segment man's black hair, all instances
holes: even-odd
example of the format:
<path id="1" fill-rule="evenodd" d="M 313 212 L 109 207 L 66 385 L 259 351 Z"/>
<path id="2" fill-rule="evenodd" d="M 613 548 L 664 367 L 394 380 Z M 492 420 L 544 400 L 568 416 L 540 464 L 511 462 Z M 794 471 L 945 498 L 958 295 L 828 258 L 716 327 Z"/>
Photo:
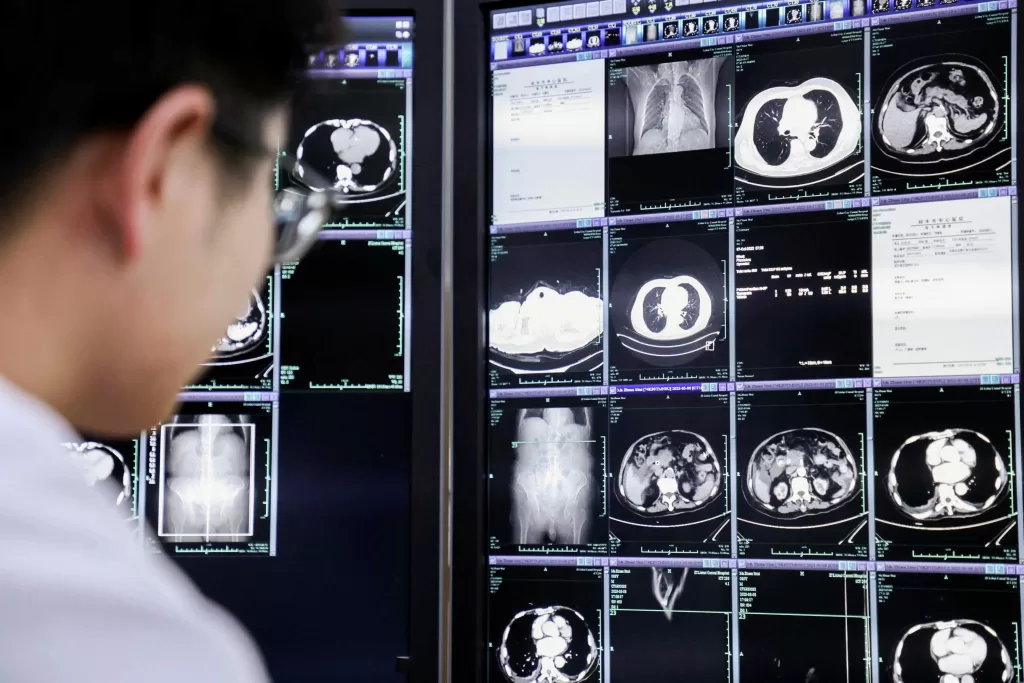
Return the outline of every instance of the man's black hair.
<path id="1" fill-rule="evenodd" d="M 95 133 L 130 130 L 162 95 L 181 84 L 196 83 L 208 86 L 216 99 L 218 120 L 229 123 L 230 136 L 214 126 L 212 141 L 228 172 L 244 175 L 248 160 L 262 142 L 262 126 L 266 115 L 292 95 L 297 73 L 312 51 L 342 42 L 340 8 L 335 0 L 171 0 L 164 2 L 140 2 L 136 0 L 0 0 L 0 90 L 3 94 L 0 160 L 0 227 L 26 193 L 40 188 L 47 171 L 59 165 L 81 142 Z"/>

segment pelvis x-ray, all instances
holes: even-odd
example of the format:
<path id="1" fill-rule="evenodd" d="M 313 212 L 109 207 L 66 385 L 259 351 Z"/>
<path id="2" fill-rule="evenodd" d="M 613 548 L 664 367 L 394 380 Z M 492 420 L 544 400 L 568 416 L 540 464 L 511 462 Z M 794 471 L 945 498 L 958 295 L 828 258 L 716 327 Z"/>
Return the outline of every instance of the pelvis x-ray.
<path id="1" fill-rule="evenodd" d="M 828 512 L 848 503 L 860 488 L 860 475 L 856 461 L 846 443 L 836 434 L 817 428 L 800 428 L 781 432 L 769 437 L 756 447 L 749 462 L 743 488 L 744 496 L 754 509 L 776 518 L 791 519 Z"/>
<path id="2" fill-rule="evenodd" d="M 242 416 L 204 414 L 196 416 L 177 416 L 172 423 L 161 426 L 161 469 L 158 535 L 170 539 L 240 541 L 252 535 L 254 518 L 253 477 L 255 446 L 255 427 Z"/>
<path id="3" fill-rule="evenodd" d="M 892 456 L 885 487 L 897 509 L 905 516 L 918 522 L 937 522 L 973 517 L 989 511 L 1007 495 L 1009 479 L 1006 461 L 988 438 L 979 432 L 965 429 L 948 429 L 913 436 L 905 441 Z"/>
<path id="4" fill-rule="evenodd" d="M 597 292 L 584 288 L 540 283 L 524 295 L 508 300 L 489 312 L 489 342 L 492 363 L 518 374 L 591 370 L 600 367 L 603 362 L 601 341 L 603 336 L 604 304 Z"/>
<path id="5" fill-rule="evenodd" d="M 966 169 L 991 155 L 985 150 L 1002 131 L 1005 113 L 1001 104 L 1001 93 L 996 86 L 997 79 L 982 62 L 963 55 L 942 55 L 915 61 L 896 71 L 886 84 L 876 117 L 874 134 L 878 148 L 886 155 L 899 162 L 915 165 L 917 172 L 927 172 L 931 164 L 960 160 L 951 171 Z"/>
<path id="6" fill-rule="evenodd" d="M 591 678 L 597 669 L 599 649 L 592 630 L 579 612 L 564 606 L 550 606 L 522 611 L 516 614 L 505 628 L 497 653 L 501 670 L 506 679 L 513 683 L 581 683 Z"/>
<path id="7" fill-rule="evenodd" d="M 517 414 L 511 487 L 513 542 L 520 544 L 538 544 L 547 542 L 559 544 L 581 545 L 589 542 L 593 511 L 592 501 L 602 483 L 593 479 L 596 450 L 593 435 L 593 409 L 553 407 L 549 408 L 520 410 Z"/>
<path id="8" fill-rule="evenodd" d="M 980 622 L 969 619 L 950 620 L 917 624 L 906 631 L 896 645 L 892 660 L 892 683 L 914 683 L 927 681 L 937 683 L 1009 683 L 1015 679 L 1013 660 L 1006 646 L 992 628 Z"/>
<path id="9" fill-rule="evenodd" d="M 322 191 L 330 188 L 354 196 L 366 196 L 381 192 L 391 185 L 398 175 L 398 148 L 389 131 L 378 123 L 367 119 L 349 119 L 329 119 L 311 126 L 305 133 L 295 152 L 298 163 L 293 171 L 295 180 L 314 191 Z"/>
<path id="10" fill-rule="evenodd" d="M 120 511 L 128 518 L 134 517 L 133 508 L 134 503 L 132 473 L 125 455 L 116 447 L 95 441 L 80 442 L 63 444 L 70 452 L 74 458 L 75 463 L 81 467 L 83 475 L 87 484 L 100 490 L 108 497 L 113 507 Z"/>
<path id="11" fill-rule="evenodd" d="M 621 463 L 615 493 L 624 506 L 641 515 L 652 517 L 669 517 L 693 511 L 716 499 L 721 491 L 722 471 L 718 458 L 707 440 L 695 433 L 679 430 L 673 430 L 646 435 L 630 446 Z"/>
<path id="12" fill-rule="evenodd" d="M 625 81 L 628 93 L 626 100 L 626 123 L 629 130 L 624 154 L 633 156 L 710 149 L 716 146 L 716 126 L 729 126 L 727 121 L 719 122 L 716 112 L 716 96 L 720 71 L 728 58 L 717 57 L 704 59 L 627 67 L 625 71 Z"/>
<path id="13" fill-rule="evenodd" d="M 664 239 L 649 243 L 632 254 L 616 275 L 611 292 L 611 319 L 618 342 L 635 357 L 652 366 L 678 367 L 697 361 L 705 352 L 714 351 L 716 343 L 724 337 L 725 302 L 723 269 L 715 259 L 695 243 L 674 239 Z"/>
<path id="14" fill-rule="evenodd" d="M 270 319 L 264 297 L 254 289 L 248 298 L 244 309 L 237 314 L 235 320 L 229 324 L 223 335 L 213 346 L 211 358 L 204 365 L 208 367 L 218 367 L 231 366 L 263 360 L 269 362 L 273 355 L 268 343 Z"/>
<path id="15" fill-rule="evenodd" d="M 740 168 L 763 179 L 738 177 L 741 181 L 756 185 L 818 173 L 837 165 L 836 173 L 846 170 L 847 164 L 841 164 L 859 149 L 862 128 L 860 110 L 844 86 L 833 79 L 816 77 L 802 82 L 767 88 L 755 94 L 745 105 L 735 140 L 735 161 Z M 816 182 L 829 180 L 835 174 L 823 174 Z"/>

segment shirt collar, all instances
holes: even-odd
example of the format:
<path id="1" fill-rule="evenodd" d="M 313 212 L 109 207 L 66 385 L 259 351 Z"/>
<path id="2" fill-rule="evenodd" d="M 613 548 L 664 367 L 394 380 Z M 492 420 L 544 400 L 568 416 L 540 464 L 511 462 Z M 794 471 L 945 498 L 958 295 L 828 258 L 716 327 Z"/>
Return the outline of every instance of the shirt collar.
<path id="1" fill-rule="evenodd" d="M 0 375 L 0 427 L 8 429 L 16 429 L 42 436 L 56 445 L 67 442 L 77 442 L 80 438 L 76 431 L 62 415 L 40 399 L 18 387 Z"/>

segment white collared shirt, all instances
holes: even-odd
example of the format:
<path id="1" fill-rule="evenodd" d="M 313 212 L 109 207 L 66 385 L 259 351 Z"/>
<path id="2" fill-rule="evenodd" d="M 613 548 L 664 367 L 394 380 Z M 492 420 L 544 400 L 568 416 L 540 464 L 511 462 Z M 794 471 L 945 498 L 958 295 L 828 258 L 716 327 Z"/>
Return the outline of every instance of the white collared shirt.
<path id="1" fill-rule="evenodd" d="M 80 440 L 66 421 L 46 405 L 0 378 L 0 683 L 261 683 L 268 680 L 260 656 L 245 632 L 224 611 L 207 601 L 167 558 L 145 555 L 123 521 L 94 488 L 89 487 L 62 443 Z"/>

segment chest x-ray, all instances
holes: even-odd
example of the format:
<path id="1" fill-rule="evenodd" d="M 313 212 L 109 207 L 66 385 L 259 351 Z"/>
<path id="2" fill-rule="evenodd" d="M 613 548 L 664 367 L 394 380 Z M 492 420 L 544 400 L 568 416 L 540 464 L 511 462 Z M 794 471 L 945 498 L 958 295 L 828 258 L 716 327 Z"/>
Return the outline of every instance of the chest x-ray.
<path id="1" fill-rule="evenodd" d="M 625 71 L 629 110 L 632 120 L 632 134 L 629 138 L 627 153 L 633 156 L 710 149 L 715 147 L 717 119 L 716 112 L 716 96 L 719 73 L 727 58 L 717 57 L 697 60 L 669 62 L 629 67 Z M 684 23 L 684 33 L 689 29 Z"/>
<path id="2" fill-rule="evenodd" d="M 214 415 L 177 416 L 172 423 L 161 426 L 160 474 L 158 535 L 169 540 L 208 540 L 239 541 L 253 534 L 254 510 L 254 483 L 255 427 L 242 416 Z"/>

